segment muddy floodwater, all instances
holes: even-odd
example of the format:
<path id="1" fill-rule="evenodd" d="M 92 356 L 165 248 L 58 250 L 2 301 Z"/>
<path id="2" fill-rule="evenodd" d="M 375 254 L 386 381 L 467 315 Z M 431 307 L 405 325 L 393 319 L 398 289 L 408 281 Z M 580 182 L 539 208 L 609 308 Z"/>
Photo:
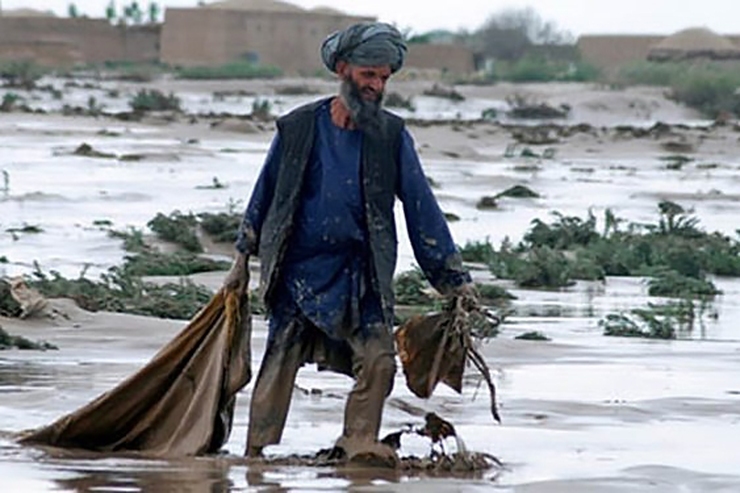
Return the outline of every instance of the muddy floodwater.
<path id="1" fill-rule="evenodd" d="M 239 395 L 234 428 L 223 456 L 174 461 L 118 457 L 21 447 L 12 440 L 16 432 L 46 424 L 83 405 L 137 370 L 184 326 L 186 322 L 80 310 L 64 299 L 52 302 L 62 316 L 52 319 L 0 320 L 7 332 L 54 343 L 59 351 L 0 351 L 0 492 L 69 492 L 388 491 L 612 492 L 740 492 L 740 279 L 712 278 L 721 291 L 695 328 L 672 341 L 604 337 L 598 322 L 604 315 L 662 301 L 648 296 L 644 278 L 610 277 L 557 290 L 526 290 L 504 283 L 517 297 L 498 337 L 481 346 L 497 385 L 502 425 L 491 420 L 487 393 L 473 370 L 467 374 L 463 396 L 443 387 L 427 402 L 416 398 L 407 389 L 400 369 L 384 415 L 382 433 L 423 422 L 423 412 L 433 411 L 453 422 L 468 449 L 496 455 L 505 466 L 473 474 L 441 477 L 428 474 L 277 464 L 249 464 L 243 459 L 251 384 Z M 152 119 L 132 124 L 111 119 L 0 113 L 0 182 L 0 268 L 2 277 L 32 273 L 35 261 L 43 271 L 95 278 L 124 259 L 121 241 L 110 237 L 107 229 L 143 228 L 157 212 L 221 212 L 244 207 L 270 142 L 272 128 L 250 134 L 220 131 L 207 121 L 169 123 Z M 460 218 L 449 224 L 456 242 L 520 240 L 535 217 L 550 222 L 552 211 L 585 217 L 590 208 L 601 222 L 607 207 L 629 221 L 651 223 L 658 219 L 657 201 L 667 198 L 693 210 L 703 229 L 734 236 L 740 227 L 740 132 L 727 128 L 690 130 L 700 119 L 662 102 L 648 114 L 635 116 L 626 96 L 591 94 L 593 100 L 611 97 L 603 114 L 594 110 L 586 93 L 579 94 L 573 110 L 600 123 L 654 125 L 657 114 L 692 124 L 677 136 L 697 144 L 687 165 L 671 170 L 661 158 L 671 153 L 657 139 L 578 134 L 550 145 L 557 150 L 552 159 L 504 155 L 513 138 L 495 126 L 410 126 L 442 209 Z M 313 365 L 300 371 L 282 444 L 266 449 L 274 457 L 313 453 L 332 444 L 341 432 L 344 400 L 352 382 L 344 376 L 316 372 Z M 423 101 L 417 117 L 465 116 L 487 107 L 501 107 L 503 98 L 478 93 L 460 109 L 438 101 Z M 533 199 L 503 199 L 496 210 L 478 210 L 478 199 L 521 183 L 542 195 Z M 399 206 L 399 273 L 415 263 Z M 253 370 L 259 367 L 266 335 L 266 322 L 257 316 L 254 323 Z M 420 437 L 405 436 L 401 455 L 427 455 L 430 444 Z M 192 112 L 208 109 L 207 92 L 183 94 Z M 115 158 L 92 158 L 72 153 L 83 142 Z M 514 337 L 530 330 L 543 332 L 551 341 L 516 341 Z M 223 273 L 195 276 L 197 281 L 217 288 Z M 243 103 L 219 101 L 219 111 L 238 111 Z M 280 111 L 309 98 L 284 99 Z M 633 99 L 652 106 L 653 99 L 637 93 Z M 213 251 L 209 255 L 228 260 L 228 250 Z M 473 270 L 476 279 L 490 279 L 487 271 Z M 28 225 L 39 226 L 40 233 L 21 232 Z M 53 104 L 40 97 L 38 105 Z"/>

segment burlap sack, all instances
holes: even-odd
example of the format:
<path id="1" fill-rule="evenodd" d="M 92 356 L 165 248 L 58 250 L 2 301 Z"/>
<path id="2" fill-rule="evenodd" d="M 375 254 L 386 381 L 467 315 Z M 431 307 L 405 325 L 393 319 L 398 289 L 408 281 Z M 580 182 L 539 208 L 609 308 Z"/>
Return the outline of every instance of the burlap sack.
<path id="1" fill-rule="evenodd" d="M 146 366 L 111 390 L 79 409 L 47 426 L 20 435 L 20 442 L 105 452 L 131 452 L 158 457 L 192 456 L 218 451 L 228 438 L 231 428 L 236 395 L 251 379 L 250 358 L 251 317 L 248 296 L 220 290 L 174 339 L 159 351 Z"/>

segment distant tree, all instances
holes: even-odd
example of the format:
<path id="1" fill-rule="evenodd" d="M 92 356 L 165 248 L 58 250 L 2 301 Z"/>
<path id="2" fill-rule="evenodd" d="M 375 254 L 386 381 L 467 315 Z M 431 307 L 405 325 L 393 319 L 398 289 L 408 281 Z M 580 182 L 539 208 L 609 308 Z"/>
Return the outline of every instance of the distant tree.
<path id="1" fill-rule="evenodd" d="M 159 19 L 160 9 L 159 5 L 155 2 L 150 2 L 148 11 L 149 15 L 149 22 L 152 23 L 157 23 Z"/>
<path id="2" fill-rule="evenodd" d="M 107 20 L 111 23 L 115 21 L 116 17 L 116 10 L 115 1 L 111 0 L 107 6 L 105 12 L 105 16 Z"/>
<path id="3" fill-rule="evenodd" d="M 79 12 L 76 5 L 74 3 L 70 3 L 68 6 L 68 16 L 71 18 L 78 18 L 79 16 Z"/>
<path id="4" fill-rule="evenodd" d="M 474 41 L 476 49 L 486 57 L 504 60 L 515 60 L 521 58 L 532 45 L 551 45 L 573 43 L 573 36 L 568 32 L 560 29 L 552 22 L 544 21 L 534 9 L 528 7 L 523 9 L 507 9 L 492 15 L 475 34 Z"/>
<path id="5" fill-rule="evenodd" d="M 141 24 L 143 20 L 144 14 L 140 7 L 138 2 L 135 0 L 131 4 L 131 15 L 132 19 L 135 24 Z"/>

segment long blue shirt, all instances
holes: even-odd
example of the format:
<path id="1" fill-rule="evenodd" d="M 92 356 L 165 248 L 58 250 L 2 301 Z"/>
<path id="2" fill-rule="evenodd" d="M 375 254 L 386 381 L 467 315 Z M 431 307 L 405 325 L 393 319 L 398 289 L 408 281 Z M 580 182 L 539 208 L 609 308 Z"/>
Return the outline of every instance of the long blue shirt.
<path id="1" fill-rule="evenodd" d="M 271 336 L 299 311 L 332 338 L 343 339 L 348 331 L 358 329 L 365 330 L 383 321 L 380 296 L 370 288 L 369 245 L 360 175 L 361 163 L 362 131 L 343 129 L 332 123 L 328 103 L 318 109 L 314 144 L 288 246 L 281 268 L 281 275 L 271 303 Z M 430 188 L 418 158 L 411 135 L 404 129 L 402 134 L 399 164 L 398 196 L 403 204 L 409 237 L 418 263 L 432 284 L 458 285 L 470 280 L 468 274 L 449 270 L 445 262 L 456 250 L 446 222 Z M 282 151 L 279 133 L 273 142 L 245 213 L 245 220 L 259 233 L 271 201 Z M 240 236 L 236 247 L 244 253 L 246 240 Z"/>

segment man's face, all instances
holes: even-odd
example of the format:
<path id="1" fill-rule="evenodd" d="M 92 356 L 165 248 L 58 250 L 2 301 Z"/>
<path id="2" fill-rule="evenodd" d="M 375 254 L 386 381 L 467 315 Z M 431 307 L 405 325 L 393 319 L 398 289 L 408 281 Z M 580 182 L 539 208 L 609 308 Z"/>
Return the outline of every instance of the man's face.
<path id="1" fill-rule="evenodd" d="M 389 66 L 358 66 L 348 65 L 345 73 L 345 77 L 356 86 L 357 90 L 364 101 L 377 103 L 381 101 L 383 97 L 385 86 L 391 75 L 391 70 Z"/>
<path id="2" fill-rule="evenodd" d="M 361 130 L 370 131 L 378 127 L 379 115 L 383 98 L 385 86 L 391 74 L 390 66 L 358 66 L 343 64 L 338 71 L 342 79 L 341 94 L 350 112 L 353 121 Z"/>

